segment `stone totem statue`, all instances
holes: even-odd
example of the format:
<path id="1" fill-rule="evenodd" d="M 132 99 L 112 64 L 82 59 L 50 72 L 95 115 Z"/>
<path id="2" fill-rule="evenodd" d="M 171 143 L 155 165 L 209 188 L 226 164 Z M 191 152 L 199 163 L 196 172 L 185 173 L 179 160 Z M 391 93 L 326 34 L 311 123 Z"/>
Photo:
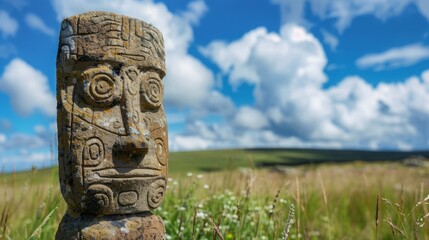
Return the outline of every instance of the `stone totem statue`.
<path id="1" fill-rule="evenodd" d="M 59 148 L 58 154 L 60 186 L 62 194 L 68 206 L 67 212 L 60 223 L 55 239 L 164 239 L 165 231 L 161 217 L 153 215 L 150 211 L 158 207 L 163 199 L 166 186 L 168 151 L 167 123 L 162 103 L 163 99 L 163 85 L 162 78 L 166 75 L 163 36 L 158 29 L 140 20 L 107 12 L 89 12 L 68 18 L 62 22 L 57 59 L 57 116 Z"/>

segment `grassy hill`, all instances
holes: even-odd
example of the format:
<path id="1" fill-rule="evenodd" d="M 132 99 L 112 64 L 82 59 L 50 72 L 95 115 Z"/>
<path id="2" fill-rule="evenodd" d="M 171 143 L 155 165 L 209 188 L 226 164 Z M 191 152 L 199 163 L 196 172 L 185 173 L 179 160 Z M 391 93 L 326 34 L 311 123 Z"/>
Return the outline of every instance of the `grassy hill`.
<path id="1" fill-rule="evenodd" d="M 411 156 L 423 156 L 429 159 L 429 151 L 399 152 L 401 151 L 371 151 L 349 150 L 328 150 L 306 149 L 278 149 L 272 148 L 270 149 L 247 149 L 215 150 L 194 151 L 186 152 L 176 152 L 170 153 L 169 168 L 169 172 L 200 171 L 215 171 L 219 170 L 253 166 L 258 167 L 266 167 L 278 165 L 294 166 L 306 164 L 333 163 L 342 163 L 354 161 L 372 162 L 393 161 L 398 161 Z"/>
<path id="2" fill-rule="evenodd" d="M 239 149 L 217 150 L 188 151 L 180 152 L 170 152 L 169 161 L 169 173 L 206 172 L 226 170 L 232 170 L 232 169 L 253 167 L 260 168 L 278 166 L 295 166 L 312 164 L 331 163 L 344 163 L 356 161 L 365 162 L 389 162 L 400 161 L 411 156 L 421 156 L 429 158 L 429 151 L 412 151 L 408 152 L 394 151 L 373 151 L 351 150 L 335 150 L 305 149 L 257 148 L 253 149 Z M 45 178 L 49 176 L 49 169 L 39 169 L 40 176 L 36 177 L 34 181 L 38 181 L 43 182 Z M 27 172 L 19 172 L 15 174 L 15 180 L 20 180 L 20 176 L 27 176 Z M 6 177 L 11 174 L 3 174 Z"/>

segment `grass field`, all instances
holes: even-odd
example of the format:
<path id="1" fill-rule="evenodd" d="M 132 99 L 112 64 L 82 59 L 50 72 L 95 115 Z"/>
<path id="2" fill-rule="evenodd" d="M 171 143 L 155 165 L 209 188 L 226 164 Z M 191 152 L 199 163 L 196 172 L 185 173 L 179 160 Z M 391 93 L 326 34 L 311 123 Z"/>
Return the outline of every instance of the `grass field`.
<path id="1" fill-rule="evenodd" d="M 249 150 L 205 151 L 172 153 L 170 158 L 168 187 L 163 205 L 154 212 L 165 220 L 166 229 L 169 239 L 283 239 L 287 238 L 292 239 L 429 239 L 429 168 L 404 167 L 398 160 L 405 158 L 410 153 L 346 151 L 255 149 Z M 53 239 L 57 226 L 67 208 L 59 192 L 57 168 L 34 171 L 5 174 L 0 175 L 0 239 Z M 413 155 L 429 156 L 428 152 L 413 153 Z"/>

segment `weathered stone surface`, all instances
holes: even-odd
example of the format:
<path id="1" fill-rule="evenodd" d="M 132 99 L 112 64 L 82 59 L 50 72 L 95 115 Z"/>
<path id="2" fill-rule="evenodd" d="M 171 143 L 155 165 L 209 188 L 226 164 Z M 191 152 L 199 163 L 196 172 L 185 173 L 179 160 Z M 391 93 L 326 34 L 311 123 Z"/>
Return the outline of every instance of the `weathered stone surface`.
<path id="1" fill-rule="evenodd" d="M 131 214 L 124 215 L 102 216 L 97 217 L 85 215 L 78 215 L 74 217 L 68 213 L 66 213 L 61 222 L 58 230 L 56 234 L 56 239 L 79 240 L 130 240 L 138 239 L 153 240 L 163 240 L 165 230 L 162 220 L 157 216 L 145 213 Z"/>
<path id="2" fill-rule="evenodd" d="M 147 212 L 158 207 L 165 193 L 168 159 L 167 123 L 163 107 L 163 78 L 166 74 L 164 49 L 162 34 L 154 27 L 140 20 L 106 12 L 90 12 L 65 19 L 61 25 L 60 40 L 57 58 L 57 114 L 59 153 L 58 159 L 61 191 L 70 211 L 77 214 L 81 213 L 88 216 L 117 215 Z"/>

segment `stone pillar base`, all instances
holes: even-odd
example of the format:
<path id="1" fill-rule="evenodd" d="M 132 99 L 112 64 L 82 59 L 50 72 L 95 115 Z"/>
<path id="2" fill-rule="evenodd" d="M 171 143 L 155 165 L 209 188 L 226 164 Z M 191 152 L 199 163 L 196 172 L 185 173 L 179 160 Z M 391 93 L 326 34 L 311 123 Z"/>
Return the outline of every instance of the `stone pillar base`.
<path id="1" fill-rule="evenodd" d="M 138 239 L 151 240 L 165 240 L 165 230 L 163 222 L 161 218 L 148 212 L 143 213 L 118 215 L 95 216 L 79 214 L 73 215 L 67 211 L 67 212 L 60 222 L 56 235 L 56 240 L 120 240 L 134 240 Z"/>

